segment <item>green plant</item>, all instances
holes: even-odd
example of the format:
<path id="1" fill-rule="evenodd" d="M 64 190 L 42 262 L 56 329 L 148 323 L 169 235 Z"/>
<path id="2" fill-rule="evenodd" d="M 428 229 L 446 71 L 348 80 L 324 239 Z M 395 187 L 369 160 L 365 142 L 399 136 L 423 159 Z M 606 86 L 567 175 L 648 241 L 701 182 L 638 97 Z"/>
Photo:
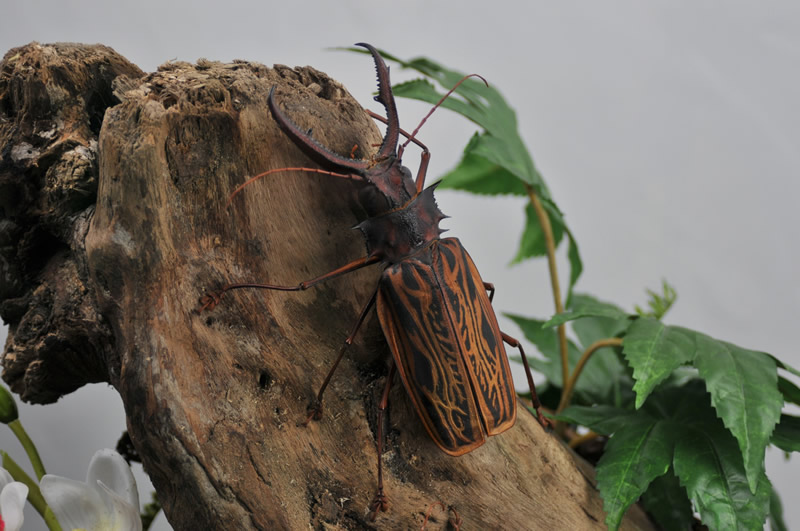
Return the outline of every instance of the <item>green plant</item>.
<path id="1" fill-rule="evenodd" d="M 781 413 L 785 403 L 800 404 L 800 388 L 788 378 L 800 373 L 769 354 L 739 347 L 688 328 L 668 325 L 660 321 L 678 297 L 674 289 L 664 281 L 661 293 L 649 291 L 648 311 L 637 307 L 635 314 L 573 289 L 583 267 L 575 239 L 518 133 L 515 113 L 496 89 L 469 78 L 441 105 L 462 115 L 480 127 L 465 148 L 460 163 L 443 177 L 440 189 L 451 188 L 484 195 L 513 194 L 527 197 L 526 222 L 514 263 L 542 255 L 548 258 L 556 314 L 548 320 L 509 315 L 543 356 L 532 365 L 548 379 L 541 399 L 554 410 L 561 436 L 576 432 L 567 428 L 585 426 L 592 431 L 580 441 L 600 435 L 610 436 L 597 466 L 597 486 L 603 499 L 609 528 L 616 530 L 626 509 L 638 500 L 665 529 L 688 528 L 695 510 L 710 529 L 761 528 L 769 515 L 774 529 L 785 528 L 778 494 L 774 492 L 764 469 L 765 448 L 771 444 L 786 452 L 800 451 L 800 418 Z M 424 77 L 393 86 L 394 95 L 435 103 L 465 75 L 423 57 L 405 61 L 381 50 L 383 57 L 420 73 Z M 570 270 L 564 306 L 555 263 L 555 250 L 566 235 Z"/>

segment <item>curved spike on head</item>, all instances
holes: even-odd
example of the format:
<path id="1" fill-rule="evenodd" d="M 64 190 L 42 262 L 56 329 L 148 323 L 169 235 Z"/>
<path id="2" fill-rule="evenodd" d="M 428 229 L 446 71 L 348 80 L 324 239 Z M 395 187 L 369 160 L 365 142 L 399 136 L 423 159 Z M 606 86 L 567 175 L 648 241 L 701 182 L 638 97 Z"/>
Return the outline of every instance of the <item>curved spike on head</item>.
<path id="1" fill-rule="evenodd" d="M 389 78 L 389 69 L 376 48 L 369 44 L 365 43 L 357 43 L 354 45 L 366 48 L 372 55 L 374 60 L 378 79 L 378 94 L 374 99 L 383 105 L 387 114 L 387 127 L 385 136 L 378 152 L 378 158 L 384 158 L 395 154 L 399 136 L 399 120 L 394 98 L 391 90 L 391 86 Z"/>
<path id="2" fill-rule="evenodd" d="M 370 162 L 362 160 L 346 158 L 334 153 L 311 137 L 311 130 L 304 131 L 281 111 L 274 99 L 275 85 L 270 90 L 267 102 L 272 116 L 287 136 L 310 158 L 324 167 L 328 168 L 333 167 L 344 172 L 355 172 L 362 174 L 369 168 Z"/>

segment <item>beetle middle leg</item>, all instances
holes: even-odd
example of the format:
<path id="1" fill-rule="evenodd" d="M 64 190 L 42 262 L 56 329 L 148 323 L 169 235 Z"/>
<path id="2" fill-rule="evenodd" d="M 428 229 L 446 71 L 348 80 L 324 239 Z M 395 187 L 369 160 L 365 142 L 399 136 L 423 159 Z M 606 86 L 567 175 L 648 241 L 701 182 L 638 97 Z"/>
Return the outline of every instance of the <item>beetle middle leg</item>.
<path id="1" fill-rule="evenodd" d="M 379 259 L 372 257 L 365 257 L 348 264 L 328 273 L 293 286 L 289 286 L 255 283 L 243 283 L 226 285 L 221 290 L 209 293 L 200 299 L 200 312 L 212 309 L 220 303 L 223 296 L 226 292 L 237 289 L 252 288 L 285 291 L 302 291 L 322 282 L 375 263 Z M 309 408 L 308 415 L 305 421 L 299 424 L 306 425 L 312 420 L 320 420 L 322 413 L 322 396 L 341 360 L 347 347 L 352 344 L 354 338 L 369 311 L 376 301 L 377 289 L 362 310 L 351 332 L 345 340 L 314 401 Z"/>
<path id="2" fill-rule="evenodd" d="M 357 320 L 350 333 L 339 350 L 337 357 L 329 371 L 314 401 L 308 410 L 308 416 L 305 421 L 300 424 L 306 427 L 311 420 L 320 420 L 322 413 L 322 402 L 323 394 L 333 375 L 343 357 L 345 351 L 352 343 L 354 338 L 364 321 L 369 311 L 375 302 L 377 295 L 377 289 L 362 310 Z"/>
<path id="3" fill-rule="evenodd" d="M 290 286 L 255 283 L 243 283 L 229 284 L 217 291 L 209 293 L 200 299 L 201 306 L 198 311 L 211 310 L 219 304 L 224 294 L 231 290 L 249 288 L 283 291 L 303 291 L 319 283 L 351 272 L 378 262 L 380 259 L 376 257 L 365 257 L 354 261 L 328 273 L 300 283 L 298 285 Z"/>

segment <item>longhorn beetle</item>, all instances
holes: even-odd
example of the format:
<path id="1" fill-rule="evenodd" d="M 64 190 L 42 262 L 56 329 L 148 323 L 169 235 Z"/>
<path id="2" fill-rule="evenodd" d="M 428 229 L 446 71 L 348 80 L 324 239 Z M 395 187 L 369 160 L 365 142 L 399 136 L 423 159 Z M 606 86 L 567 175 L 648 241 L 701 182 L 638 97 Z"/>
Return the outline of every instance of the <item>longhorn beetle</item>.
<path id="1" fill-rule="evenodd" d="M 549 425 L 539 412 L 540 404 L 524 351 L 517 340 L 500 331 L 491 303 L 494 287 L 482 280 L 473 262 L 457 238 L 440 238 L 439 222 L 445 217 L 432 196 L 436 185 L 423 188 L 430 155 L 426 147 L 399 127 L 397 112 L 389 80 L 389 70 L 378 51 L 369 44 L 358 43 L 372 54 L 377 70 L 378 94 L 374 99 L 385 107 L 387 116 L 371 115 L 387 124 L 386 132 L 377 154 L 365 161 L 334 154 L 291 121 L 278 107 L 272 87 L 267 104 L 278 125 L 297 146 L 325 169 L 287 168 L 272 170 L 253 177 L 234 191 L 230 199 L 250 183 L 269 174 L 289 170 L 317 172 L 366 184 L 358 198 L 369 217 L 357 226 L 364 236 L 368 255 L 328 273 L 293 286 L 252 283 L 228 285 L 202 298 L 203 310 L 215 307 L 225 292 L 245 287 L 287 291 L 302 291 L 317 284 L 378 262 L 384 267 L 377 288 L 361 312 L 322 385 L 305 422 L 321 418 L 323 393 L 345 352 L 373 305 L 377 306 L 378 317 L 393 357 L 379 407 L 377 422 L 378 488 L 372 504 L 373 516 L 389 507 L 382 480 L 383 422 L 394 373 L 398 373 L 425 428 L 436 445 L 449 455 L 460 456 L 482 445 L 487 436 L 496 435 L 510 428 L 516 420 L 516 395 L 503 342 L 520 350 L 537 417 L 544 428 Z M 416 180 L 400 161 L 405 147 L 412 141 L 423 149 Z M 407 137 L 406 143 L 398 147 L 399 135 Z"/>

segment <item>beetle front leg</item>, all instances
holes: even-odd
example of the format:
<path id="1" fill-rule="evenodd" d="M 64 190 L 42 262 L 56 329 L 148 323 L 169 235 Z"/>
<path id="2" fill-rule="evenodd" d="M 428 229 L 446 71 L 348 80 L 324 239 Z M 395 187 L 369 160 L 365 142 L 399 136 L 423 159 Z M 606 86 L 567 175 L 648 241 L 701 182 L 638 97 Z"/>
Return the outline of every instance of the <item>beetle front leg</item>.
<path id="1" fill-rule="evenodd" d="M 427 148 L 422 152 L 421 160 L 416 179 L 415 181 L 417 193 L 421 192 L 424 187 L 425 179 L 431 155 Z"/>
<path id="2" fill-rule="evenodd" d="M 421 192 L 424 187 L 425 179 L 431 155 L 426 145 L 425 145 L 407 132 L 401 128 L 398 128 L 399 133 L 421 148 L 422 150 L 421 161 L 415 181 L 415 185 L 417 193 Z M 378 120 L 385 124 L 388 124 L 388 120 L 382 116 L 369 110 L 365 111 L 373 118 Z M 402 157 L 404 145 L 399 147 L 398 152 L 398 157 Z"/>

